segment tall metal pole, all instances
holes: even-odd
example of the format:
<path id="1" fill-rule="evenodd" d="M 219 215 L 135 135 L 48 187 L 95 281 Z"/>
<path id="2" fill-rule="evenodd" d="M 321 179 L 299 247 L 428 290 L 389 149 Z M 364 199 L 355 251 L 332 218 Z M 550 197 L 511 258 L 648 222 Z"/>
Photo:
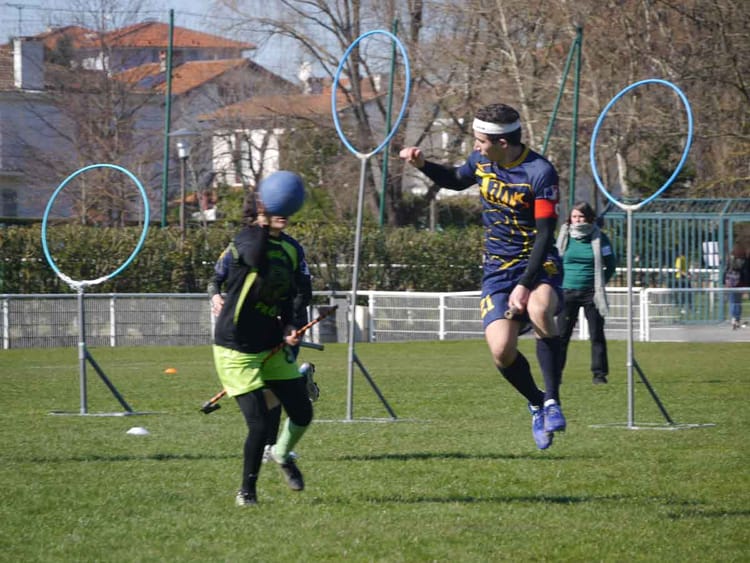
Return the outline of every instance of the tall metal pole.
<path id="1" fill-rule="evenodd" d="M 79 325 L 79 340 L 78 345 L 79 367 L 80 403 L 80 414 L 84 415 L 87 414 L 87 385 L 86 362 L 87 353 L 86 348 L 85 306 L 84 304 L 83 287 L 79 285 L 77 298 Z"/>
<path id="2" fill-rule="evenodd" d="M 352 287 L 349 307 L 348 362 L 348 373 L 347 420 L 351 421 L 353 418 L 353 387 L 354 377 L 356 322 L 356 307 L 358 284 L 360 257 L 361 235 L 363 220 L 364 196 L 367 158 L 361 157 L 360 181 L 358 195 L 356 227 L 355 229 L 354 256 L 352 278 Z"/>
<path id="3" fill-rule="evenodd" d="M 576 180 L 577 154 L 578 120 L 581 62 L 582 40 L 582 27 L 578 26 L 576 29 L 576 39 L 574 45 L 577 45 L 576 54 L 574 81 L 572 127 L 572 136 L 570 165 L 569 188 L 569 204 L 568 211 L 572 209 L 575 202 Z M 596 193 L 594 193 L 594 204 L 596 200 Z"/>
<path id="4" fill-rule="evenodd" d="M 633 277 L 632 273 L 633 235 L 633 208 L 627 208 L 626 213 L 627 220 L 626 247 L 626 261 L 627 271 L 626 275 L 627 291 L 627 357 L 626 362 L 628 394 L 627 404 L 628 414 L 628 427 L 633 428 L 635 423 L 634 420 L 634 380 L 633 376 L 634 356 L 633 331 Z"/>
<path id="5" fill-rule="evenodd" d="M 162 186 L 161 219 L 161 228 L 167 227 L 167 207 L 169 174 L 170 148 L 170 141 L 169 136 L 171 124 L 171 103 L 172 81 L 172 62 L 173 46 L 174 24 L 174 9 L 170 9 L 169 14 L 169 31 L 166 68 L 165 118 L 164 144 L 163 163 Z"/>
<path id="6" fill-rule="evenodd" d="M 181 237 L 181 241 L 185 241 L 185 195 L 186 197 L 185 188 L 186 167 L 187 157 L 180 158 L 180 196 L 179 219 Z"/>
<path id="7" fill-rule="evenodd" d="M 576 49 L 578 38 L 572 44 L 566 60 L 563 71 L 562 78 L 555 103 L 552 112 L 541 151 L 541 155 L 546 155 L 546 153 L 553 126 L 555 121 L 569 72 L 571 62 Z"/>
<path id="8" fill-rule="evenodd" d="M 387 194 L 389 163 L 389 143 L 382 153 L 383 157 L 382 172 L 379 223 L 380 228 L 384 225 L 386 196 Z M 394 77 L 396 61 L 397 47 L 395 42 L 392 42 L 392 49 L 388 96 L 387 98 L 386 119 L 386 134 L 390 134 L 392 123 L 392 105 L 394 82 Z M 393 21 L 392 33 L 396 36 L 398 27 L 398 18 Z"/>

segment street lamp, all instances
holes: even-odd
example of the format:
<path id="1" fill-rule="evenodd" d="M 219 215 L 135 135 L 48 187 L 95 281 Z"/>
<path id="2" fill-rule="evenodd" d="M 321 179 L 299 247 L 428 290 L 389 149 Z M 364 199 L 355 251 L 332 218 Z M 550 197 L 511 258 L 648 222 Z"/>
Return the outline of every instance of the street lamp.
<path id="1" fill-rule="evenodd" d="M 185 237 L 185 185 L 187 161 L 190 155 L 191 145 L 191 138 L 198 136 L 198 132 L 186 129 L 180 129 L 168 134 L 169 137 L 174 139 L 177 151 L 177 155 L 180 161 L 180 201 L 179 220 L 181 236 L 183 242 Z"/>

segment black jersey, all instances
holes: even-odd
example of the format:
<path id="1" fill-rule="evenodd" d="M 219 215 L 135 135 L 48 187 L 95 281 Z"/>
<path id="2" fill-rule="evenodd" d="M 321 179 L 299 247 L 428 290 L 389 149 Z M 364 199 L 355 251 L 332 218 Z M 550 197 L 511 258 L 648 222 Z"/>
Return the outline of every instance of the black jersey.
<path id="1" fill-rule="evenodd" d="M 283 328 L 294 322 L 294 300 L 297 293 L 297 281 L 304 263 L 300 245 L 291 237 L 282 232 L 278 238 L 269 236 L 267 228 L 252 226 L 244 228 L 235 238 L 228 249 L 232 256 L 226 276 L 226 295 L 224 305 L 216 323 L 214 342 L 218 345 L 245 353 L 255 353 L 270 349 L 284 340 Z"/>

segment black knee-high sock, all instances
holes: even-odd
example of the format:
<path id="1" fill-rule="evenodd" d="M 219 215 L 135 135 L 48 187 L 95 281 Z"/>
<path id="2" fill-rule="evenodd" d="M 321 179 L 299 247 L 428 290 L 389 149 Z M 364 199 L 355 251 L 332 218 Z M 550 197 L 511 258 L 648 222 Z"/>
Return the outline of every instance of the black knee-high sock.
<path id="1" fill-rule="evenodd" d="M 241 490 L 247 493 L 251 493 L 255 492 L 256 485 L 262 457 L 257 455 L 258 447 L 258 442 L 260 442 L 260 447 L 263 448 L 263 441 L 258 439 L 259 433 L 249 432 L 245 440 L 244 451 L 243 472 Z"/>
<path id="2" fill-rule="evenodd" d="M 516 358 L 512 365 L 502 368 L 498 368 L 503 377 L 520 393 L 526 398 L 529 403 L 535 406 L 542 406 L 544 398 L 544 393 L 538 388 L 533 379 L 527 359 L 519 351 Z"/>
<path id="3" fill-rule="evenodd" d="M 545 401 L 551 399 L 560 402 L 559 393 L 561 374 L 561 342 L 559 336 L 536 339 L 536 346 L 537 358 L 541 369 L 545 384 L 545 390 L 544 397 Z"/>
<path id="4" fill-rule="evenodd" d="M 265 405 L 265 400 L 261 389 L 235 397 L 247 424 L 248 432 L 244 443 L 243 458 L 242 491 L 251 492 L 255 490 L 255 485 L 262 461 L 262 453 L 268 431 L 268 410 Z"/>

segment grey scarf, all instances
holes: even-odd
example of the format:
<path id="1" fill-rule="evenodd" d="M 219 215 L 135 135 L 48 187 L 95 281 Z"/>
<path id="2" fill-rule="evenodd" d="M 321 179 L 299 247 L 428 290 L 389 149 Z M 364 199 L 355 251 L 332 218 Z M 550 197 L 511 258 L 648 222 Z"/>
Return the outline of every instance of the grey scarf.
<path id="1" fill-rule="evenodd" d="M 587 223 L 571 225 L 573 224 L 564 223 L 560 229 L 556 244 L 561 257 L 567 248 L 569 237 L 579 240 L 589 236 L 591 237 L 591 243 L 594 259 L 595 282 L 594 287 L 594 303 L 598 311 L 602 317 L 606 317 L 608 313 L 608 305 L 604 285 L 604 280 L 603 261 L 601 251 L 601 232 L 598 226 Z"/>

